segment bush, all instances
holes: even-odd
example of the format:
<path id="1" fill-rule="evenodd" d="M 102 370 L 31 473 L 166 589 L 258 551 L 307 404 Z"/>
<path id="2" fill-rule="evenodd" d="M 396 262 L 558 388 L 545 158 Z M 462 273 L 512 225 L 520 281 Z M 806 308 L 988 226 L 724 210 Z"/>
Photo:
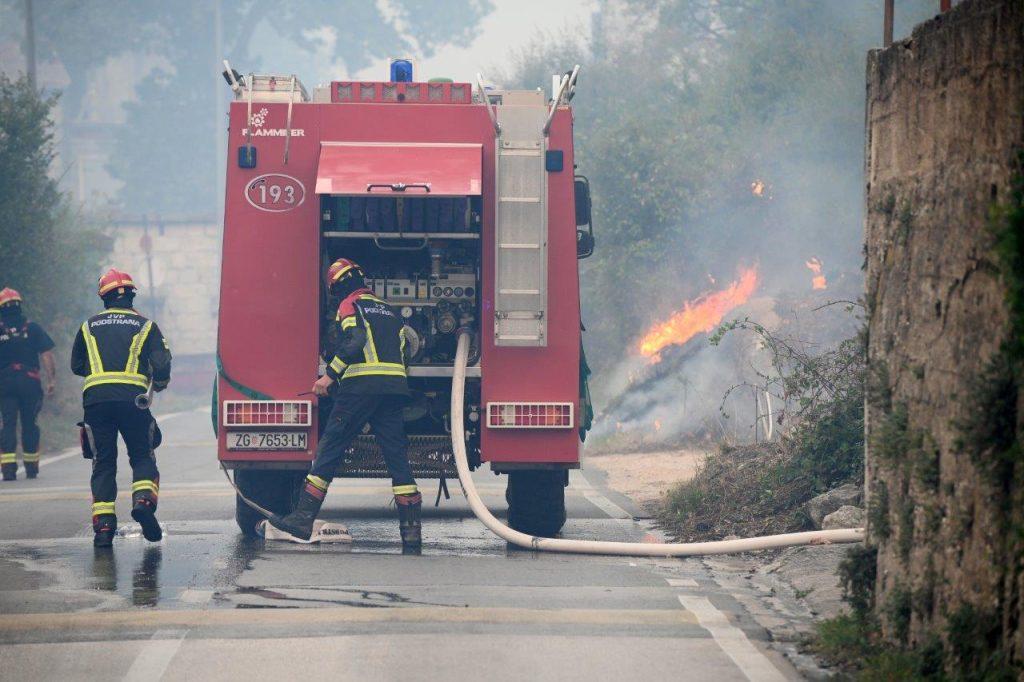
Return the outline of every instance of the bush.
<path id="1" fill-rule="evenodd" d="M 711 340 L 717 344 L 725 334 L 741 328 L 757 334 L 772 357 L 776 375 L 762 377 L 766 384 L 759 389 L 773 391 L 784 405 L 792 405 L 791 431 L 778 442 L 732 448 L 724 447 L 707 458 L 693 479 L 676 486 L 667 495 L 658 519 L 672 532 L 684 539 L 711 539 L 733 534 L 744 536 L 809 530 L 810 522 L 802 507 L 816 495 L 845 483 L 863 484 L 864 415 L 863 411 L 865 370 L 863 341 L 859 336 L 842 342 L 814 357 L 802 352 L 756 323 L 744 319 L 723 326 Z"/>

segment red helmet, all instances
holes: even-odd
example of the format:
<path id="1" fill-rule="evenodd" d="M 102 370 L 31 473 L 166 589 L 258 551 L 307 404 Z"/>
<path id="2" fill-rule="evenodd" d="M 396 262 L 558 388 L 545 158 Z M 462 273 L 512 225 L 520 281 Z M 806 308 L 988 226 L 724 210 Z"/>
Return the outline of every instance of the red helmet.
<path id="1" fill-rule="evenodd" d="M 5 288 L 0 291 L 0 307 L 16 303 L 20 304 L 22 302 L 22 298 L 18 291 L 10 288 Z"/>
<path id="2" fill-rule="evenodd" d="M 107 294 L 115 290 L 119 290 L 119 293 L 124 293 L 124 289 L 138 290 L 131 276 L 127 273 L 111 268 L 99 278 L 98 287 L 98 294 L 101 298 Z"/>
<path id="3" fill-rule="evenodd" d="M 345 258 L 340 258 L 333 263 L 330 267 L 327 274 L 327 284 L 330 286 L 349 276 L 356 274 L 364 278 L 365 276 L 360 266 L 355 262 Z"/>

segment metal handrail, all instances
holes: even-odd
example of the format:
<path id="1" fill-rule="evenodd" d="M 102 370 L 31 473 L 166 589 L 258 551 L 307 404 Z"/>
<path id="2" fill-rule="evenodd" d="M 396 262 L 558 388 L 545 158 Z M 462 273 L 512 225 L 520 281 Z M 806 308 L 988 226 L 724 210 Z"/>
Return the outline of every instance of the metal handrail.
<path id="1" fill-rule="evenodd" d="M 481 74 L 477 73 L 476 78 L 481 97 L 482 102 L 487 110 L 490 119 L 494 128 L 496 137 L 500 135 L 501 132 L 501 128 L 497 120 L 496 113 L 493 109 L 486 92 L 483 79 Z"/>

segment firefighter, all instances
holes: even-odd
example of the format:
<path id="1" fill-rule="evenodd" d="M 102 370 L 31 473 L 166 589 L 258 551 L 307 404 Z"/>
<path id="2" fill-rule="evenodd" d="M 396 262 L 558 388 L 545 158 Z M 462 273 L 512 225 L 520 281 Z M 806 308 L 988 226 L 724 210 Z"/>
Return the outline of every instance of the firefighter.
<path id="1" fill-rule="evenodd" d="M 22 449 L 26 475 L 30 479 L 38 476 L 40 435 L 37 419 L 44 393 L 52 396 L 55 385 L 55 363 L 53 354 L 54 342 L 41 326 L 26 319 L 22 310 L 22 298 L 16 290 L 6 288 L 0 291 L 0 416 L 2 423 L 0 434 L 0 469 L 4 481 L 16 480 L 18 466 L 16 458 L 17 442 L 17 427 L 20 416 Z"/>
<path id="2" fill-rule="evenodd" d="M 398 512 L 401 538 L 405 551 L 418 552 L 421 545 L 421 498 L 408 459 L 408 442 L 404 431 L 403 408 L 409 396 L 406 371 L 406 338 L 401 319 L 389 305 L 376 297 L 365 286 L 363 270 L 355 263 L 342 257 L 331 265 L 327 276 L 331 294 L 341 299 L 336 318 L 340 332 L 338 346 L 324 376 L 315 381 L 312 391 L 319 396 L 326 396 L 334 388 L 334 405 L 294 512 L 282 518 L 276 516 L 269 521 L 275 527 L 299 538 L 308 539 L 330 483 L 350 443 L 368 422 L 381 449 L 392 483 L 392 489 Z"/>
<path id="3" fill-rule="evenodd" d="M 77 333 L 72 350 L 71 369 L 75 374 L 85 377 L 83 399 L 85 428 L 92 433 L 93 467 L 91 479 L 94 547 L 110 547 L 117 527 L 115 511 L 118 432 L 124 440 L 133 474 L 131 515 L 141 525 L 144 537 L 151 542 L 159 541 L 163 534 L 155 516 L 159 491 L 159 475 L 154 454 L 154 438 L 157 433 L 156 423 L 149 410 L 136 406 L 136 398 L 147 391 L 150 385 L 158 393 L 166 388 L 170 380 L 171 355 L 166 342 L 156 323 L 139 314 L 132 306 L 137 289 L 130 274 L 111 269 L 99 278 L 98 293 L 106 309 L 85 321 Z"/>

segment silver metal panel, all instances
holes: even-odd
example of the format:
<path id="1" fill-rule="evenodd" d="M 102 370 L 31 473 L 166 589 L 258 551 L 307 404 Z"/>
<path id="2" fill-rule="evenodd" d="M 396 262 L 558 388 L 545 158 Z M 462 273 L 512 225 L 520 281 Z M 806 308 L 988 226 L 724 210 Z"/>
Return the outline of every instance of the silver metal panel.
<path id="1" fill-rule="evenodd" d="M 496 203 L 495 344 L 499 346 L 547 346 L 547 285 L 547 174 L 545 168 L 546 139 L 543 130 L 547 109 L 541 104 L 533 106 L 502 105 L 497 107 L 497 117 L 502 131 L 497 141 Z"/>

